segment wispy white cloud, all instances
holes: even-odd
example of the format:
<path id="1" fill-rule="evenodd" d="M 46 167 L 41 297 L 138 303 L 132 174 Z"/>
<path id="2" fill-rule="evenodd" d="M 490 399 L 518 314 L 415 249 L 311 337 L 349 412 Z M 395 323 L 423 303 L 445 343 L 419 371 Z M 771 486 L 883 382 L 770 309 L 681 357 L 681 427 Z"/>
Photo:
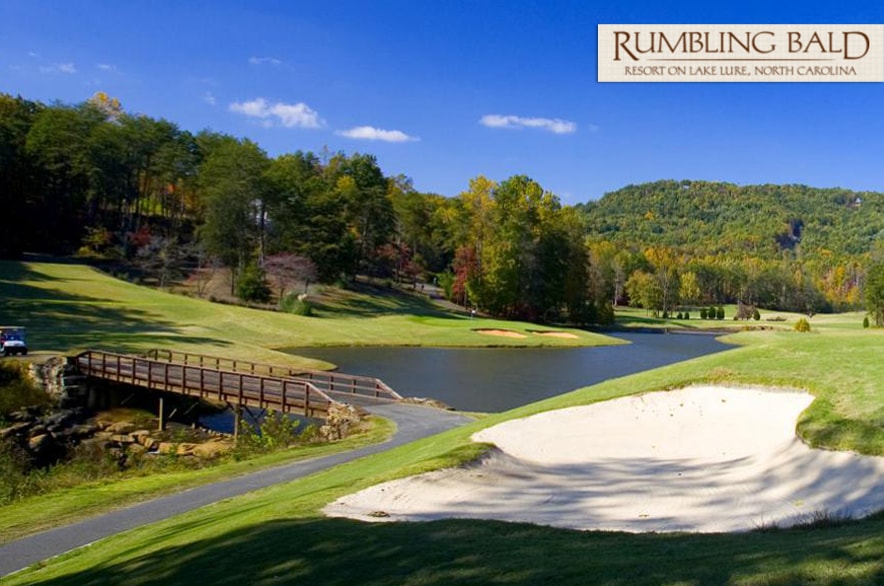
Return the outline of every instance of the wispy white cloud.
<path id="1" fill-rule="evenodd" d="M 279 124 L 288 128 L 296 127 L 307 128 L 319 128 L 325 125 L 325 121 L 320 118 L 318 113 L 303 103 L 289 104 L 278 102 L 272 104 L 263 98 L 258 98 L 245 102 L 235 102 L 230 104 L 229 110 L 250 117 L 260 119 L 265 127 L 270 127 Z"/>
<path id="2" fill-rule="evenodd" d="M 282 61 L 276 58 L 270 57 L 249 57 L 249 63 L 253 65 L 268 65 L 277 66 L 282 64 Z"/>
<path id="3" fill-rule="evenodd" d="M 77 69 L 73 63 L 57 63 L 50 66 L 46 66 L 40 67 L 40 73 L 56 73 L 73 74 L 77 73 Z"/>
<path id="4" fill-rule="evenodd" d="M 202 101 L 209 105 L 214 106 L 216 105 L 217 101 L 214 95 L 209 90 L 202 95 Z"/>
<path id="5" fill-rule="evenodd" d="M 100 63 L 95 66 L 100 70 L 105 71 L 115 71 L 117 70 L 116 66 L 109 64 L 104 63 Z"/>
<path id="6" fill-rule="evenodd" d="M 419 141 L 419 138 L 410 136 L 402 131 L 396 130 L 386 130 L 377 128 L 370 126 L 359 126 L 348 130 L 336 131 L 336 134 L 350 138 L 355 139 L 379 141 L 399 143 L 400 142 L 406 142 Z"/>
<path id="7" fill-rule="evenodd" d="M 39 54 L 38 53 L 33 51 L 29 51 L 28 54 L 29 57 L 34 58 L 38 58 L 39 56 Z"/>
<path id="8" fill-rule="evenodd" d="M 577 128 L 576 123 L 569 121 L 556 118 L 554 119 L 533 117 L 533 118 L 508 115 L 489 114 L 482 117 L 479 122 L 484 126 L 491 128 L 534 128 L 558 134 L 568 134 L 576 132 Z"/>

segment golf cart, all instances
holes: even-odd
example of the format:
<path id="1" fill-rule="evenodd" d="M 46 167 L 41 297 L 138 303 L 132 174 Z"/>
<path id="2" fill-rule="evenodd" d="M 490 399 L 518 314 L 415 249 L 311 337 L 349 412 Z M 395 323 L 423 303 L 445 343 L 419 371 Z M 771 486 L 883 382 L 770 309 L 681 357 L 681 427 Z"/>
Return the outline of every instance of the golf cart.
<path id="1" fill-rule="evenodd" d="M 8 356 L 16 354 L 27 355 L 28 351 L 26 340 L 26 333 L 24 327 L 16 326 L 0 326 L 0 356 Z"/>

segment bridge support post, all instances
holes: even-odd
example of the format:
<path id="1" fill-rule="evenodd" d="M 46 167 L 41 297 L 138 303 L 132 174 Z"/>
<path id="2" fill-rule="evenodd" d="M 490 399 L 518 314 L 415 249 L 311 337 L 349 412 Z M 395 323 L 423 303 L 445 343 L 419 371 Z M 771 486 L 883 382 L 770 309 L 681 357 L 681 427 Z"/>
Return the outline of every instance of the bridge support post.
<path id="1" fill-rule="evenodd" d="M 165 426 L 164 407 L 164 398 L 161 394 L 159 398 L 158 419 L 158 430 L 163 431 Z"/>
<path id="2" fill-rule="evenodd" d="M 237 405 L 234 409 L 234 441 L 238 440 L 240 434 L 242 418 L 243 409 L 242 405 Z"/>

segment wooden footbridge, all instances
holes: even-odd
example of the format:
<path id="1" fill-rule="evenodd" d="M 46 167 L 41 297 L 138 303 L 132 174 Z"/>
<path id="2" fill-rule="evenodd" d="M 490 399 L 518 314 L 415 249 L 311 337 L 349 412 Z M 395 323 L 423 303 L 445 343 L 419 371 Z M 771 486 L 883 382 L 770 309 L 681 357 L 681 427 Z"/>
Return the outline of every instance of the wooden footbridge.
<path id="1" fill-rule="evenodd" d="M 331 406 L 336 403 L 363 405 L 400 401 L 402 397 L 379 379 L 332 372 L 302 369 L 166 350 L 153 350 L 141 356 L 122 354 L 89 349 L 72 360 L 82 375 L 99 379 L 124 383 L 144 388 L 195 397 L 223 403 L 237 410 L 248 407 L 267 409 L 314 418 L 326 419 Z"/>

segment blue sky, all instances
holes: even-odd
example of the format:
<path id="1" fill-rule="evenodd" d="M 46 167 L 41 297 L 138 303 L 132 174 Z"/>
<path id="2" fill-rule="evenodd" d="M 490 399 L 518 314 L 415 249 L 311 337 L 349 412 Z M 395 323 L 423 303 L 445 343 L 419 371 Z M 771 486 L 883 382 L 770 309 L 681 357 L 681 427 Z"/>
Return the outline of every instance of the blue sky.
<path id="1" fill-rule="evenodd" d="M 164 1 L 90 1 L 0 0 L 0 91 L 46 102 L 80 103 L 100 90 L 120 99 L 125 110 L 170 120 L 187 130 L 209 129 L 252 139 L 272 156 L 297 150 L 374 153 L 386 175 L 406 174 L 418 190 L 452 196 L 466 189 L 470 178 L 483 174 L 498 181 L 515 174 L 527 174 L 571 204 L 597 198 L 624 185 L 660 179 L 722 180 L 737 183 L 790 183 L 884 191 L 884 83 L 652 83 L 598 84 L 597 79 L 597 24 L 652 23 L 884 23 L 882 3 L 743 2 L 725 6 L 712 2 L 611 2 L 603 8 L 587 2 L 323 1 L 300 2 Z"/>

